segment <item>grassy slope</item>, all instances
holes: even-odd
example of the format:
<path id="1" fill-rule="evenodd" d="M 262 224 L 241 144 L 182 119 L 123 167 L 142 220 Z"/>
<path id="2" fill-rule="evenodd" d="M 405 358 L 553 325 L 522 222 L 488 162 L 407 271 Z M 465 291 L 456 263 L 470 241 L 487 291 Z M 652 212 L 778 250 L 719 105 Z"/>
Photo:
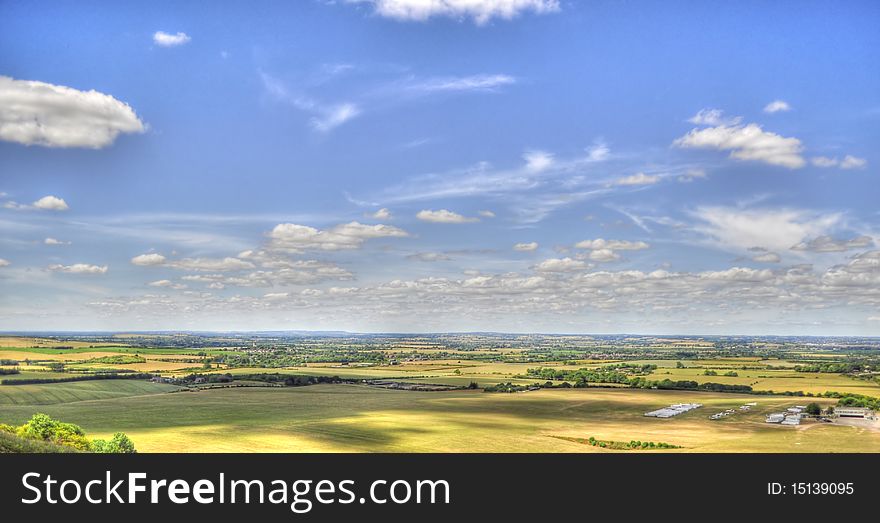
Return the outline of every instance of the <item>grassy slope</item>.
<path id="1" fill-rule="evenodd" d="M 95 400 L 103 400 L 133 396 L 156 394 L 178 390 L 176 386 L 164 384 L 159 384 L 138 380 L 97 380 L 93 381 L 70 382 L 53 384 L 6 385 L 0 386 L 0 419 L 7 406 L 16 405 L 46 405 Z"/>
<path id="2" fill-rule="evenodd" d="M 603 389 L 547 390 L 517 394 L 491 394 L 474 391 L 421 393 L 379 389 L 353 385 L 325 385 L 282 389 L 226 389 L 188 393 L 151 395 L 43 406 L 39 409 L 54 417 L 78 424 L 95 437 L 107 437 L 114 431 L 124 431 L 136 441 L 140 452 L 265 451 L 313 452 L 330 451 L 475 452 L 608 452 L 550 436 L 587 437 L 619 441 L 661 441 L 685 447 L 671 452 L 824 452 L 835 451 L 880 452 L 880 435 L 867 429 L 815 423 L 798 427 L 784 427 L 763 423 L 764 414 L 804 402 L 799 398 L 648 390 L 615 390 Z M 705 407 L 668 420 L 643 417 L 643 412 L 681 401 L 705 403 Z M 0 422 L 22 423 L 35 411 L 31 406 L 4 406 L 0 408 Z M 752 411 L 715 422 L 707 419 L 710 414 L 751 401 L 760 402 Z"/>

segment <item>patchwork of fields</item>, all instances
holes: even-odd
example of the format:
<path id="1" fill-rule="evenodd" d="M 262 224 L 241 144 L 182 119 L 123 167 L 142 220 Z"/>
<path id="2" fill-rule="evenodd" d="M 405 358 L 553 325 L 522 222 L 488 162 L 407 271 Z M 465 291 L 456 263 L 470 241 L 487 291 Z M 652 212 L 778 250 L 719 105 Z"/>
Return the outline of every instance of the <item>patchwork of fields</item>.
<path id="1" fill-rule="evenodd" d="M 121 430 L 129 435 L 143 452 L 615 452 L 579 442 L 591 437 L 601 440 L 662 442 L 682 448 L 631 452 L 880 452 L 880 423 L 826 423 L 810 420 L 793 427 L 764 423 L 765 415 L 814 401 L 824 408 L 836 404 L 836 399 L 783 396 L 782 391 L 819 394 L 831 391 L 880 397 L 880 382 L 838 372 L 800 372 L 788 359 L 753 357 L 623 360 L 567 357 L 549 361 L 519 362 L 528 357 L 522 350 L 486 351 L 444 351 L 441 356 L 416 343 L 406 359 L 388 357 L 381 361 L 319 361 L 283 366 L 232 366 L 223 356 L 242 353 L 233 348 L 159 348 L 67 343 L 60 350 L 44 339 L 13 342 L 0 336 L 0 368 L 18 370 L 17 374 L 0 375 L 2 381 L 55 380 L 59 382 L 0 385 L 0 423 L 21 424 L 38 411 L 81 426 L 92 436 L 107 437 Z M 644 379 L 751 386 L 754 391 L 776 391 L 775 395 L 633 388 L 621 383 L 602 383 L 583 388 L 559 388 L 559 380 L 550 388 L 514 393 L 494 393 L 464 389 L 473 383 L 482 388 L 502 383 L 530 386 L 544 382 L 528 372 L 538 366 L 564 372 L 605 369 L 624 363 L 631 366 L 648 365 Z M 342 378 L 346 383 L 293 386 L 257 380 L 261 374 Z M 100 372 L 149 373 L 175 379 L 174 384 L 135 379 L 70 380 Z M 382 388 L 366 382 L 379 379 L 392 382 L 449 385 L 462 389 L 425 392 Z M 646 418 L 643 413 L 675 403 L 702 403 L 703 407 L 669 419 Z M 232 375 L 231 382 L 181 383 L 180 377 Z M 753 401 L 755 407 L 712 421 L 709 415 Z"/>

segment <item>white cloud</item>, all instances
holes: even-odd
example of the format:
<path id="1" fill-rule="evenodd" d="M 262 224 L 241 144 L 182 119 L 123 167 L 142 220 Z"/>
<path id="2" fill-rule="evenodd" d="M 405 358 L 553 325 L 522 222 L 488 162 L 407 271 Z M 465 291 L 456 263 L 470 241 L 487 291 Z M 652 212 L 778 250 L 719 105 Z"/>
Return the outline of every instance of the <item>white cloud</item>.
<path id="1" fill-rule="evenodd" d="M 403 21 L 423 21 L 436 16 L 456 18 L 469 18 L 479 25 L 483 25 L 495 18 L 499 18 L 509 20 L 525 12 L 532 12 L 538 14 L 557 12 L 559 8 L 559 0 L 345 0 L 349 3 L 371 3 L 378 15 Z"/>
<path id="2" fill-rule="evenodd" d="M 492 218 L 496 217 L 496 215 L 493 211 L 489 210 L 481 210 L 479 211 L 478 212 L 479 216 L 487 218 Z"/>
<path id="3" fill-rule="evenodd" d="M 0 267 L 6 267 L 12 264 L 9 262 L 8 260 L 1 258 L 0 259 Z"/>
<path id="4" fill-rule="evenodd" d="M 626 186 L 630 186 L 649 185 L 658 183 L 661 178 L 657 175 L 648 175 L 641 172 L 634 175 L 623 177 L 615 181 L 615 185 Z"/>
<path id="5" fill-rule="evenodd" d="M 0 140 L 8 141 L 26 145 L 38 145 L 50 147 L 80 147 L 98 149 L 111 145 L 120 134 L 145 132 L 145 126 L 130 106 L 109 95 L 92 90 L 84 91 L 38 81 L 17 80 L 7 76 L 0 76 Z"/>
<path id="6" fill-rule="evenodd" d="M 585 261 L 573 259 L 569 257 L 564 258 L 553 258 L 542 261 L 534 267 L 534 270 L 538 272 L 568 272 L 581 271 L 590 267 Z"/>
<path id="7" fill-rule="evenodd" d="M 260 70 L 259 75 L 265 90 L 272 98 L 312 115 L 309 121 L 312 128 L 320 132 L 328 132 L 361 114 L 361 108 L 356 104 L 347 102 L 332 104 L 325 103 L 311 98 L 300 93 L 291 92 L 284 82 Z"/>
<path id="8" fill-rule="evenodd" d="M 694 226 L 695 230 L 709 236 L 723 248 L 732 248 L 746 250 L 757 246 L 776 251 L 785 251 L 806 238 L 822 234 L 841 221 L 839 214 L 819 214 L 797 209 L 743 209 L 724 207 L 700 207 L 693 214 L 705 223 Z"/>
<path id="9" fill-rule="evenodd" d="M 382 224 L 374 225 L 367 225 L 356 222 L 351 222 L 346 224 L 341 224 L 327 230 L 321 230 L 307 226 L 289 223 L 278 224 L 269 234 L 271 247 L 289 251 L 318 250 L 337 250 L 358 249 L 367 239 L 398 237 L 405 237 L 410 236 L 407 232 L 396 227 Z"/>
<path id="10" fill-rule="evenodd" d="M 869 236 L 860 236 L 850 239 L 836 239 L 827 235 L 822 235 L 805 242 L 801 242 L 790 248 L 794 250 L 807 251 L 824 253 L 831 252 L 842 252 L 853 249 L 857 249 L 869 247 L 874 244 L 873 238 Z"/>
<path id="11" fill-rule="evenodd" d="M 589 257 L 590 260 L 598 262 L 609 262 L 618 260 L 620 256 L 612 250 L 605 248 L 600 248 L 602 249 L 597 249 L 590 252 Z"/>
<path id="12" fill-rule="evenodd" d="M 732 125 L 736 125 L 741 121 L 741 117 L 725 117 L 723 110 L 710 108 L 699 110 L 699 112 L 694 116 L 687 120 L 696 125 L 707 125 L 711 126 Z"/>
<path id="13" fill-rule="evenodd" d="M 52 271 L 73 274 L 88 274 L 92 275 L 97 274 L 103 274 L 107 272 L 108 268 L 106 265 L 102 266 L 93 265 L 89 264 L 77 263 L 70 265 L 63 265 L 57 264 L 51 265 L 47 268 Z"/>
<path id="14" fill-rule="evenodd" d="M 170 288 L 176 290 L 182 290 L 187 288 L 187 285 L 178 283 L 174 283 L 172 280 L 162 279 L 164 280 L 159 280 L 148 283 L 149 286 L 153 287 L 166 288 Z"/>
<path id="15" fill-rule="evenodd" d="M 831 157 L 819 156 L 811 158 L 811 162 L 815 167 L 828 168 L 838 166 L 842 169 L 857 169 L 865 167 L 867 164 L 867 160 L 850 155 L 846 155 L 843 160 L 839 160 L 835 157 Z"/>
<path id="16" fill-rule="evenodd" d="M 177 269 L 185 270 L 206 271 L 235 271 L 256 268 L 253 263 L 236 258 L 229 257 L 223 258 L 186 258 L 169 262 L 168 261 L 167 266 Z"/>
<path id="17" fill-rule="evenodd" d="M 49 195 L 50 196 L 45 196 L 34 202 L 33 201 L 32 207 L 36 209 L 42 210 L 61 211 L 65 211 L 69 209 L 69 207 L 63 199 Z"/>
<path id="18" fill-rule="evenodd" d="M 707 176 L 706 170 L 695 168 L 693 169 L 689 169 L 683 174 L 678 176 L 677 179 L 680 182 L 686 183 L 691 182 L 698 179 L 705 179 Z"/>
<path id="19" fill-rule="evenodd" d="M 447 255 L 442 253 L 430 252 L 421 252 L 423 253 L 418 253 L 407 256 L 407 260 L 408 259 L 426 262 L 447 261 L 453 259 Z"/>
<path id="20" fill-rule="evenodd" d="M 530 150 L 523 153 L 523 158 L 526 162 L 526 169 L 535 172 L 543 171 L 552 166 L 554 159 L 553 155 L 544 151 L 536 150 Z"/>
<path id="21" fill-rule="evenodd" d="M 857 169 L 865 167 L 867 165 L 867 161 L 863 158 L 848 155 L 847 154 L 841 162 L 839 166 L 843 169 Z"/>
<path id="22" fill-rule="evenodd" d="M 774 100 L 766 105 L 763 110 L 765 113 L 769 113 L 786 112 L 791 110 L 790 105 L 786 102 L 782 100 Z"/>
<path id="23" fill-rule="evenodd" d="M 674 141 L 673 145 L 683 148 L 699 148 L 731 151 L 730 157 L 739 160 L 759 161 L 773 165 L 781 166 L 793 169 L 803 167 L 806 162 L 801 155 L 803 147 L 800 141 L 796 138 L 787 138 L 771 132 L 764 131 L 760 125 L 752 123 L 745 125 L 724 125 L 693 130 Z"/>
<path id="24" fill-rule="evenodd" d="M 163 264 L 166 260 L 165 256 L 157 253 L 149 253 L 140 255 L 134 257 L 130 260 L 132 264 L 140 266 L 154 266 Z"/>
<path id="25" fill-rule="evenodd" d="M 752 257 L 752 260 L 756 262 L 767 263 L 778 263 L 782 260 L 778 254 L 771 252 L 766 252 Z"/>
<path id="26" fill-rule="evenodd" d="M 526 252 L 530 252 L 534 251 L 538 248 L 539 244 L 536 242 L 530 242 L 526 243 L 516 243 L 513 247 L 514 251 Z"/>
<path id="27" fill-rule="evenodd" d="M 55 238 L 50 237 L 46 237 L 48 238 L 45 238 L 43 243 L 46 245 L 54 246 L 65 245 L 69 245 L 72 243 L 69 241 L 65 241 L 59 240 Z"/>
<path id="28" fill-rule="evenodd" d="M 310 122 L 313 128 L 322 132 L 328 132 L 359 115 L 361 111 L 359 107 L 352 103 L 344 103 L 328 107 L 320 110 L 322 114 L 311 118 Z"/>
<path id="29" fill-rule="evenodd" d="M 837 166 L 839 163 L 838 159 L 836 158 L 821 156 L 817 156 L 810 159 L 813 165 L 817 167 L 826 168 Z"/>
<path id="30" fill-rule="evenodd" d="M 153 34 L 153 40 L 155 44 L 164 47 L 174 47 L 182 45 L 191 41 L 191 37 L 183 32 L 178 32 L 174 34 L 167 33 L 163 31 L 158 31 Z"/>
<path id="31" fill-rule="evenodd" d="M 607 240 L 601 238 L 593 240 L 584 240 L 577 243 L 573 246 L 580 249 L 591 249 L 634 250 L 639 250 L 648 249 L 650 245 L 642 241 L 633 242 L 624 240 Z"/>
<path id="32" fill-rule="evenodd" d="M 516 79 L 511 76 L 503 74 L 481 74 L 469 76 L 433 78 L 407 85 L 409 89 L 427 93 L 436 92 L 479 91 L 493 91 L 506 85 L 511 85 L 516 83 Z"/>
<path id="33" fill-rule="evenodd" d="M 587 162 L 600 162 L 604 161 L 608 159 L 610 155 L 610 149 L 605 143 L 599 142 L 592 146 L 587 149 Z"/>
<path id="34" fill-rule="evenodd" d="M 372 213 L 365 213 L 365 217 L 366 217 L 378 220 L 392 220 L 393 216 L 390 210 L 386 208 L 382 208 Z"/>
<path id="35" fill-rule="evenodd" d="M 425 210 L 419 211 L 416 215 L 417 219 L 424 221 L 436 223 L 450 223 L 457 224 L 474 222 L 479 221 L 478 218 L 472 217 L 466 217 L 460 214 L 444 209 L 438 210 Z"/>

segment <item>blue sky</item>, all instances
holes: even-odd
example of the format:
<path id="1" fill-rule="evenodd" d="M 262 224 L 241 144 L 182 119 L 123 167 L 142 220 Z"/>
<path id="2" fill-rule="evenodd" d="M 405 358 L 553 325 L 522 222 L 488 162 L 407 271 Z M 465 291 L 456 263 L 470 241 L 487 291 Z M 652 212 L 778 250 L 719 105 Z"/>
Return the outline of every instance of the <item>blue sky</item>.
<path id="1" fill-rule="evenodd" d="M 880 7 L 874 2 L 653 2 L 521 0 L 477 1 L 366 0 L 327 2 L 3 2 L 0 11 L 0 330 L 341 329 L 360 331 L 506 331 L 880 335 L 880 222 L 876 151 L 880 136 Z"/>

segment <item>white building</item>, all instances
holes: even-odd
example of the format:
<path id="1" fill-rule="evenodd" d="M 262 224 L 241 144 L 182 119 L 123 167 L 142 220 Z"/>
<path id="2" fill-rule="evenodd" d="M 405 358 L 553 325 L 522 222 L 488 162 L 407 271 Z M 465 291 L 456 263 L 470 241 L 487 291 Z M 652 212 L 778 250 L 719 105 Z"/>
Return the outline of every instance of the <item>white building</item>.
<path id="1" fill-rule="evenodd" d="M 847 417 L 866 418 L 871 417 L 872 413 L 870 409 L 862 407 L 851 407 L 839 406 L 834 408 L 834 413 L 839 417 Z"/>

